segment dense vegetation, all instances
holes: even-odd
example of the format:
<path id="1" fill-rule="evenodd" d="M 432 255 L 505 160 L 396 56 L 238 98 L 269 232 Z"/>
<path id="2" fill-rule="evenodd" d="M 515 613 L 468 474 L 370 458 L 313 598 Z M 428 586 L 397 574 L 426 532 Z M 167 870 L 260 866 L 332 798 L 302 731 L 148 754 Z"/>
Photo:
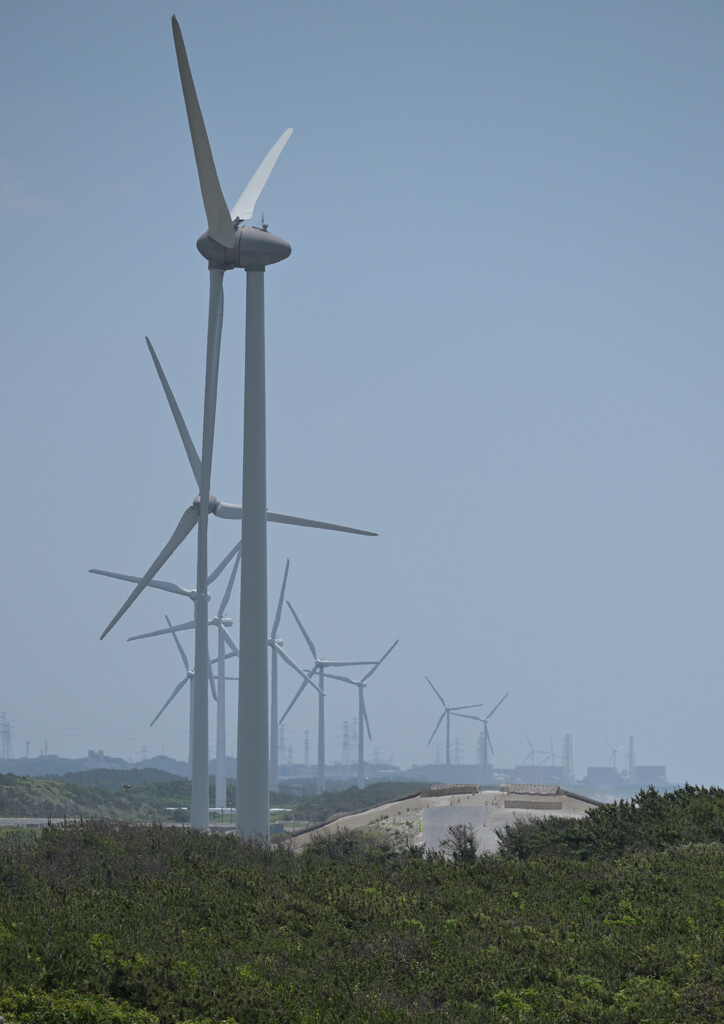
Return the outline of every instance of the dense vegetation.
<path id="1" fill-rule="evenodd" d="M 721 841 L 722 790 L 687 789 L 671 796 L 643 792 L 631 804 L 593 810 L 577 832 L 556 832 L 546 847 L 546 825 L 515 826 L 500 856 L 449 861 L 354 832 L 321 839 L 299 856 L 222 836 L 112 822 L 52 827 L 21 844 L 12 834 L 0 842 L 0 1012 L 9 1020 L 72 1024 L 164 1024 L 185 1019 L 270 1024 L 326 1022 L 581 1022 L 655 1022 L 724 1021 L 724 853 Z"/>
<path id="2" fill-rule="evenodd" d="M 179 778 L 173 781 L 134 785 L 126 792 L 119 780 L 115 789 L 81 785 L 46 777 L 20 777 L 12 775 L 0 775 L 0 817 L 48 817 L 56 819 L 67 817 L 107 817 L 146 821 L 158 821 L 172 819 L 172 813 L 167 811 L 167 807 L 188 806 L 190 795 L 190 783 Z"/>
<path id="3" fill-rule="evenodd" d="M 592 810 L 582 819 L 549 817 L 519 824 L 509 827 L 501 842 L 501 853 L 522 858 L 535 857 L 551 857 L 582 860 L 621 855 L 627 852 L 660 850 L 685 843 L 724 842 L 724 789 L 703 790 L 689 785 L 660 795 L 653 787 L 642 791 L 631 800 L 601 805 Z"/>

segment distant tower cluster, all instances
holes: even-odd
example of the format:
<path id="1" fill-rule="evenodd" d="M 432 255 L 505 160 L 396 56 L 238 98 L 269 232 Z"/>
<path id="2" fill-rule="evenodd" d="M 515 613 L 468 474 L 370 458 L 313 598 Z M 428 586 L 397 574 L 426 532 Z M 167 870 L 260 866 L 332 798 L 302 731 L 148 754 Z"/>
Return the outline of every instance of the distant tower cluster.
<path id="1" fill-rule="evenodd" d="M 0 757 L 5 758 L 12 758 L 12 746 L 11 725 L 6 712 L 0 712 Z"/>
<path id="2" fill-rule="evenodd" d="M 629 741 L 627 759 L 627 772 L 630 782 L 634 779 L 636 772 L 636 764 L 634 748 L 634 737 L 629 735 Z"/>
<path id="3" fill-rule="evenodd" d="M 351 749 L 350 736 L 349 721 L 345 720 L 343 723 L 342 750 L 342 764 L 348 764 L 351 762 Z"/>

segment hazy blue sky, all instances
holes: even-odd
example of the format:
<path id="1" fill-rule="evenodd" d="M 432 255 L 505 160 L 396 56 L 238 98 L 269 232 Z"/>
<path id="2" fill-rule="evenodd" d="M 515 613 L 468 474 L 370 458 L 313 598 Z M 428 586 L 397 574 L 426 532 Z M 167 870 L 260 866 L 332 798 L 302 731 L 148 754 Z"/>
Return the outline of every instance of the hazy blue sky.
<path id="1" fill-rule="evenodd" d="M 0 247 L 4 512 L 2 539 L 3 680 L 0 704 L 12 723 L 14 750 L 79 755 L 92 747 L 125 757 L 187 750 L 187 703 L 181 698 L 151 731 L 147 725 L 184 671 L 169 638 L 127 645 L 125 636 L 191 615 L 190 601 L 148 592 L 102 644 L 97 637 L 128 592 L 126 585 L 87 574 L 89 566 L 141 573 L 164 543 L 196 489 L 142 338 L 151 336 L 196 437 L 200 434 L 208 275 L 194 244 L 205 225 L 172 44 L 170 14 L 180 19 L 223 190 L 231 205 L 271 143 L 290 125 L 296 129 L 256 210 L 294 247 L 291 259 L 267 272 L 269 507 L 377 530 L 378 539 L 269 528 L 270 591 L 274 596 L 289 556 L 289 594 L 324 657 L 375 658 L 399 635 L 400 645 L 367 690 L 374 745 L 401 765 L 432 759 L 427 741 L 439 713 L 425 673 L 454 704 L 507 700 L 492 722 L 497 765 L 514 764 L 527 754 L 526 730 L 538 748 L 572 733 L 577 774 L 634 734 L 639 763 L 666 763 L 670 779 L 724 784 L 721 733 L 724 716 L 723 203 L 724 8 L 720 2 L 430 2 L 405 0 L 99 4 L 4 1 L 0 8 Z M 243 273 L 228 274 L 213 490 L 226 501 L 241 501 Z M 356 714 L 356 692 L 340 684 L 328 697 L 328 753 L 339 757 L 343 723 Z M 316 703 L 310 696 L 288 719 L 295 758 L 302 759 L 304 731 L 315 739 Z M 195 545 L 189 540 L 167 566 L 166 577 L 193 586 Z M 211 557 L 220 558 L 238 537 L 236 524 L 214 521 Z M 453 730 L 474 760 L 478 727 L 462 720 Z M 284 617 L 286 649 L 302 660 L 305 648 L 290 617 Z M 283 699 L 296 688 L 285 671 Z"/>

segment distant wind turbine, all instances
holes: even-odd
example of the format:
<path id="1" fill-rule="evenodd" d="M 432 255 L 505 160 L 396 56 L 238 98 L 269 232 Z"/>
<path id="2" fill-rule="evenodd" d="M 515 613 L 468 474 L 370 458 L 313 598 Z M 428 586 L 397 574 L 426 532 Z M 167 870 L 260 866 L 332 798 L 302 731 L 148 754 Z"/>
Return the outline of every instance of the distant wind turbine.
<path id="1" fill-rule="evenodd" d="M 222 565 L 227 564 L 230 556 L 236 551 L 236 556 L 225 591 L 215 617 L 208 619 L 208 626 L 217 628 L 218 664 L 218 674 L 216 698 L 217 702 L 215 791 L 216 806 L 225 806 L 227 785 L 226 758 L 226 696 L 225 647 L 229 648 L 233 655 L 238 657 L 239 650 L 228 629 L 234 624 L 224 613 L 231 595 L 240 560 L 240 545 L 237 544 L 223 561 Z M 129 637 L 129 641 L 162 635 L 170 632 L 177 633 L 196 628 L 195 619 L 169 628 L 153 631 Z M 213 675 L 209 676 L 213 693 Z"/>
<path id="2" fill-rule="evenodd" d="M 332 673 L 327 673 L 327 677 L 342 681 L 357 687 L 358 691 L 358 764 L 357 785 L 360 790 L 365 787 L 364 737 L 364 726 L 366 726 L 370 742 L 372 737 L 364 699 L 364 690 L 370 677 L 398 644 L 400 640 L 396 640 L 385 653 L 361 679 L 356 679 Z"/>
<path id="3" fill-rule="evenodd" d="M 507 692 L 498 702 L 489 714 L 481 719 L 483 726 L 482 755 L 482 764 L 486 774 L 490 763 L 488 757 L 488 753 L 494 757 L 494 752 L 492 743 L 490 736 L 488 722 L 510 693 Z"/>
<path id="4" fill-rule="evenodd" d="M 429 745 L 437 732 L 444 719 L 446 719 L 446 769 L 449 774 L 451 762 L 450 719 L 453 716 L 477 720 L 481 720 L 479 716 L 466 715 L 461 713 L 466 710 L 482 707 L 482 703 L 464 706 L 448 706 L 443 698 L 430 679 L 426 676 L 426 680 L 440 701 L 444 709 L 428 742 Z"/>
<path id="5" fill-rule="evenodd" d="M 319 685 L 314 687 L 318 692 L 317 793 L 324 792 L 326 786 L 325 773 L 325 721 L 324 690 L 325 672 L 327 668 L 341 667 L 372 666 L 376 662 L 366 661 L 332 661 L 318 657 L 315 646 L 291 603 L 287 601 L 288 606 L 314 658 L 314 666 L 307 674 L 296 668 L 304 678 L 302 683 L 280 720 L 280 724 L 284 721 L 306 686 L 312 682 L 312 676 L 318 672 Z M 284 657 L 283 651 L 277 647 L 280 655 Z"/>

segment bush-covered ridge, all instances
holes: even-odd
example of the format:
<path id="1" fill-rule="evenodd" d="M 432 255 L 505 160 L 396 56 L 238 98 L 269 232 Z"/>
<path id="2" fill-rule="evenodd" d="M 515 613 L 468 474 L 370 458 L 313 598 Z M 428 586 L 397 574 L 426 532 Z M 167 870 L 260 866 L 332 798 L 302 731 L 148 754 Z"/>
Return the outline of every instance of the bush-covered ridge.
<path id="1" fill-rule="evenodd" d="M 672 846 L 690 843 L 724 842 L 724 790 L 717 788 L 708 789 L 686 785 L 682 788 L 660 795 L 653 787 L 641 791 L 629 801 L 601 805 L 587 811 L 586 817 L 579 819 L 550 817 L 509 826 L 501 837 L 500 851 L 504 856 L 573 858 L 583 860 L 621 855 L 626 852 L 662 850 Z"/>
<path id="2" fill-rule="evenodd" d="M 0 1013 L 19 1020 L 18 992 L 35 1002 L 24 1019 L 72 1024 L 156 1024 L 184 1020 L 270 1024 L 326 1022 L 533 1022 L 537 1024 L 724 1021 L 724 851 L 712 838 L 722 791 L 689 789 L 673 803 L 653 793 L 640 794 L 629 814 L 637 821 L 659 820 L 656 804 L 668 822 L 656 849 L 617 842 L 623 810 L 610 817 L 608 831 L 589 814 L 604 844 L 598 854 L 585 861 L 563 849 L 562 857 L 545 851 L 537 824 L 531 828 L 540 845 L 536 856 L 498 856 L 457 863 L 390 846 L 357 832 L 324 838 L 299 856 L 222 836 L 109 822 L 46 829 L 35 842 L 23 848 L 8 838 L 0 846 L 0 978 L 16 992 L 0 998 Z M 680 829 L 671 809 L 682 809 Z M 696 819 L 699 839 L 689 839 Z"/>

